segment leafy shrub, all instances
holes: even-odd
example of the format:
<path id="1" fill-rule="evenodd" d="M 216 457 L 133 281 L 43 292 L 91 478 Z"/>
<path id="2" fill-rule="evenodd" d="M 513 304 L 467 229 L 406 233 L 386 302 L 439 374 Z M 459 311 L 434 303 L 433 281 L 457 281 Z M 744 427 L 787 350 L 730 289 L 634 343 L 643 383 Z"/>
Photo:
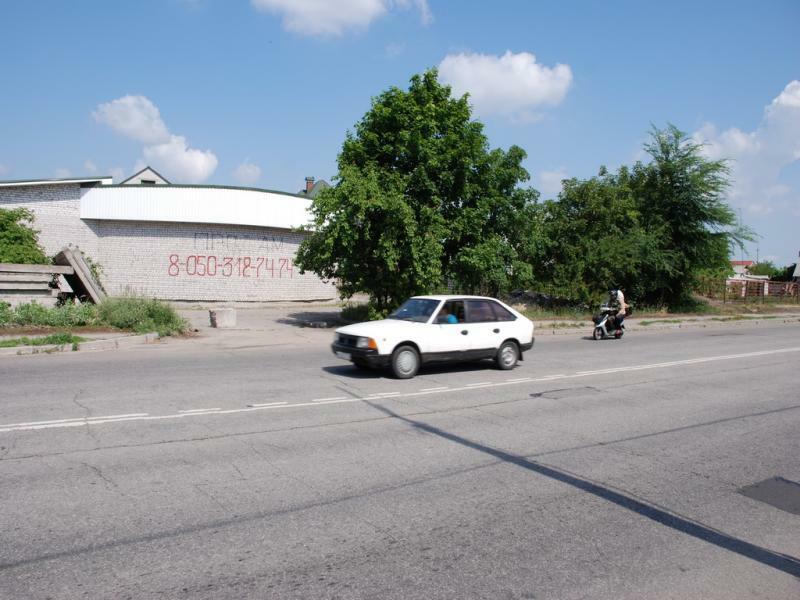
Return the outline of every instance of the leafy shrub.
<path id="1" fill-rule="evenodd" d="M 184 332 L 188 325 L 171 306 L 155 299 L 147 299 L 135 297 L 108 298 L 98 306 L 98 315 L 101 323 L 117 328 L 131 330 L 141 333 L 156 331 L 161 335 L 170 335 Z"/>
<path id="2" fill-rule="evenodd" d="M 349 304 L 344 307 L 341 312 L 341 318 L 346 321 L 355 322 L 362 322 L 383 319 L 388 314 L 386 310 L 381 310 L 377 308 L 371 304 Z"/>
<path id="3" fill-rule="evenodd" d="M 106 299 L 101 305 L 69 303 L 55 308 L 47 308 L 34 302 L 19 305 L 12 309 L 0 302 L 0 325 L 10 325 L 34 327 L 49 327 L 66 328 L 86 326 L 105 326 L 142 333 L 157 331 L 161 336 L 184 332 L 188 325 L 171 306 L 158 300 L 132 297 Z"/>
<path id="4" fill-rule="evenodd" d="M 369 306 L 366 304 L 348 304 L 341 309 L 341 318 L 346 321 L 357 322 L 361 322 L 369 320 Z"/>
<path id="5" fill-rule="evenodd" d="M 29 226 L 34 222 L 34 214 L 29 210 L 24 208 L 10 209 L 0 209 L 0 263 L 37 264 L 50 264 L 50 259 L 46 256 L 37 239 L 38 232 Z"/>
<path id="6" fill-rule="evenodd" d="M 5 326 L 11 323 L 13 312 L 10 307 L 10 304 L 0 301 L 0 327 Z"/>
<path id="7" fill-rule="evenodd" d="M 21 326 L 58 327 L 72 327 L 98 325 L 97 306 L 89 304 L 68 303 L 55 308 L 47 308 L 35 302 L 25 303 L 21 304 L 11 311 L 10 324 Z"/>

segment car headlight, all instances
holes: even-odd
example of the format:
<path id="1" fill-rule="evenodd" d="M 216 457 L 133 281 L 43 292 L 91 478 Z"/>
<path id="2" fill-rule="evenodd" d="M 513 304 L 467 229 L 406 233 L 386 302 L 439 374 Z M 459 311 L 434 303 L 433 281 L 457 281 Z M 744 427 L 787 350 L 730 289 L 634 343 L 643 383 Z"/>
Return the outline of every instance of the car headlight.
<path id="1" fill-rule="evenodd" d="M 366 348 L 373 349 L 377 350 L 377 344 L 375 340 L 371 338 L 367 337 L 358 337 L 356 343 L 356 348 Z"/>

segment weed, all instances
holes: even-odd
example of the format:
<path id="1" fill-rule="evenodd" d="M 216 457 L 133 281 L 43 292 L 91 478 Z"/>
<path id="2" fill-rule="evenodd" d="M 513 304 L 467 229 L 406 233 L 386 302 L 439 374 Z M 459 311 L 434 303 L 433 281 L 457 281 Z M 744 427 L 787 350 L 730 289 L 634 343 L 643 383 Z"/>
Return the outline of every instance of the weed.
<path id="1" fill-rule="evenodd" d="M 43 337 L 33 338 L 24 337 L 4 340 L 0 340 L 0 348 L 23 346 L 65 345 L 68 344 L 72 345 L 73 350 L 77 350 L 77 344 L 86 340 L 84 338 L 68 333 L 62 332 Z"/>
<path id="2" fill-rule="evenodd" d="M 85 326 L 108 327 L 143 333 L 156 331 L 163 336 L 182 333 L 188 328 L 187 322 L 179 316 L 171 306 L 158 300 L 134 297 L 108 298 L 101 305 L 69 303 L 53 308 L 47 308 L 34 302 L 18 305 L 14 310 L 0 304 L 0 326 L 43 327 L 67 328 Z"/>
<path id="3" fill-rule="evenodd" d="M 169 305 L 154 299 L 147 299 L 135 297 L 108 298 L 98 306 L 98 316 L 101 323 L 116 328 L 130 330 L 140 333 L 157 331 L 161 337 L 185 332 L 189 324 Z"/>

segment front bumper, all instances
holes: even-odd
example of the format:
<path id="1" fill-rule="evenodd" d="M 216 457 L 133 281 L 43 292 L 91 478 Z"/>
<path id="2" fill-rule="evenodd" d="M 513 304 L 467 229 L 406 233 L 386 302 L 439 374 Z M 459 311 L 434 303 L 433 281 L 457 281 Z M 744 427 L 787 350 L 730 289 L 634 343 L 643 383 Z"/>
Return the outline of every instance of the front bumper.
<path id="1" fill-rule="evenodd" d="M 534 346 L 535 338 L 532 337 L 530 343 L 528 343 L 520 344 L 520 352 L 524 352 L 529 350 Z"/>
<path id="2" fill-rule="evenodd" d="M 381 355 L 374 349 L 359 348 L 334 342 L 331 345 L 332 352 L 339 358 L 352 361 L 357 360 L 372 367 L 383 367 L 388 366 L 390 357 L 389 355 Z"/>

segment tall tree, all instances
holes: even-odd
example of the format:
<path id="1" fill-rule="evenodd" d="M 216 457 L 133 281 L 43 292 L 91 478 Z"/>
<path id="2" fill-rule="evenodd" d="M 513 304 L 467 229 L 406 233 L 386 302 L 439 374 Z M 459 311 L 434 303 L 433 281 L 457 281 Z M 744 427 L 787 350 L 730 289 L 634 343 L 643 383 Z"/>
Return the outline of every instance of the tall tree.
<path id="1" fill-rule="evenodd" d="M 645 299 L 650 302 L 676 305 L 686 302 L 695 286 L 700 271 L 724 268 L 727 264 L 731 247 L 753 238 L 749 230 L 738 225 L 734 212 L 724 199 L 729 183 L 729 170 L 724 160 L 710 160 L 703 156 L 701 145 L 693 142 L 675 126 L 670 125 L 665 129 L 652 128 L 651 140 L 644 148 L 653 157 L 650 163 L 636 170 L 636 193 L 643 226 L 659 239 L 655 260 L 643 263 L 641 273 Z"/>
<path id="2" fill-rule="evenodd" d="M 595 302 L 612 287 L 624 287 L 633 298 L 641 295 L 637 274 L 651 254 L 655 239 L 640 225 L 640 215 L 631 184 L 631 174 L 625 166 L 615 174 L 610 174 L 602 167 L 598 176 L 585 180 L 571 179 L 565 180 L 557 201 L 547 201 L 543 207 L 543 234 L 540 239 L 542 258 L 534 266 L 537 279 L 558 296 L 582 303 Z"/>
<path id="3" fill-rule="evenodd" d="M 461 289 L 497 291 L 524 279 L 531 271 L 526 259 L 532 203 L 537 199 L 534 191 L 516 189 L 529 176 L 520 165 L 526 154 L 519 148 L 491 151 L 481 123 L 472 120 L 467 96 L 452 98 L 450 88 L 439 83 L 435 68 L 413 77 L 407 91 L 392 87 L 373 100 L 371 108 L 346 137 L 338 161 L 339 170 L 334 186 L 318 196 L 312 206 L 314 223 L 296 258 L 299 267 L 330 279 L 336 279 L 343 298 L 364 291 L 378 310 L 386 310 L 412 294 L 428 292 L 448 281 Z"/>

